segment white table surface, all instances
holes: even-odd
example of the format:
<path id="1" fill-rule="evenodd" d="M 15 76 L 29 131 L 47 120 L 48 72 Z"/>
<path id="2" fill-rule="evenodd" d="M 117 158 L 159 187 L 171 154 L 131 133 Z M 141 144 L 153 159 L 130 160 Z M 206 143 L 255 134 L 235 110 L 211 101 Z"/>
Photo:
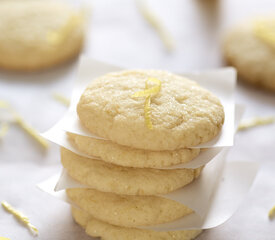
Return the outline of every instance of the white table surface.
<path id="1" fill-rule="evenodd" d="M 272 13 L 275 9 L 275 2 L 271 0 L 192 0 L 150 1 L 150 6 L 160 15 L 175 39 L 176 45 L 175 51 L 168 54 L 159 39 L 139 14 L 133 1 L 119 0 L 114 1 L 98 0 L 93 2 L 93 12 L 90 27 L 89 40 L 85 50 L 85 54 L 97 59 L 125 67 L 136 68 L 158 68 L 181 72 L 192 70 L 209 69 L 223 66 L 220 48 L 220 40 L 228 27 L 242 19 L 260 13 Z M 12 125 L 6 137 L 0 143 L 0 201 L 5 200 L 25 213 L 38 228 L 40 232 L 38 239 L 69 240 L 90 239 L 79 226 L 74 223 L 70 214 L 69 205 L 60 201 L 37 189 L 35 185 L 61 170 L 58 147 L 52 144 L 46 152 L 16 125 Z M 275 137 L 275 124 L 237 133 L 235 144 L 229 155 L 229 160 L 257 161 L 262 165 L 254 184 L 249 194 L 232 218 L 222 225 L 213 229 L 205 231 L 197 240 L 204 240 L 222 239 L 229 240 L 275 240 L 275 221 L 270 221 L 267 215 L 269 210 L 275 203 L 275 159 L 274 155 Z M 66 107 L 54 100 L 51 95 L 54 91 L 70 96 L 77 66 L 77 62 L 73 62 L 63 67 L 41 73 L 31 74 L 19 74 L 0 72 L 0 98 L 9 101 L 25 119 L 41 132 L 53 125 L 66 112 Z M 246 117 L 275 115 L 275 95 L 255 89 L 240 83 L 237 87 L 236 96 L 236 101 L 247 105 Z M 0 207 L 0 236 L 8 237 L 14 240 L 23 240 L 32 238 L 28 231 Z M 208 7 L 214 3 L 216 7 Z"/>

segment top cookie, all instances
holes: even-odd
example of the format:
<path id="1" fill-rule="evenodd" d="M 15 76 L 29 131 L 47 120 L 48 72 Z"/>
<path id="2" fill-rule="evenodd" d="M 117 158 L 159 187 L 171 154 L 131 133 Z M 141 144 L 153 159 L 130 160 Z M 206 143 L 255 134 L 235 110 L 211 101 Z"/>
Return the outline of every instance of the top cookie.
<path id="1" fill-rule="evenodd" d="M 0 67 L 4 69 L 26 71 L 33 71 L 54 66 L 75 57 L 80 51 L 82 47 L 84 35 L 83 22 L 83 17 L 79 11 L 75 11 L 70 5 L 56 1 L 48 1 L 30 0 L 28 1 L 17 0 L 13 1 L 0 1 Z"/>
<path id="2" fill-rule="evenodd" d="M 194 146 L 208 141 L 215 137 L 219 132 L 224 121 L 224 111 L 219 99 L 196 83 L 183 77 L 165 71 L 155 70 L 129 70 L 124 71 L 109 73 L 94 80 L 86 89 L 82 95 L 78 104 L 77 109 L 78 115 L 82 124 L 93 133 L 97 135 L 113 141 L 119 144 L 135 148 L 153 150 L 172 150 Z M 157 78 L 161 83 L 161 89 L 157 94 L 151 97 L 150 112 L 150 118 L 154 129 L 149 129 L 145 122 L 145 97 L 133 97 L 134 93 L 145 90 L 145 85 L 148 78 Z M 148 88 L 155 87 L 152 83 Z"/>
<path id="3" fill-rule="evenodd" d="M 275 24 L 275 18 L 264 17 L 264 18 L 252 20 L 244 23 L 234 29 L 226 36 L 224 46 L 224 52 L 225 58 L 229 64 L 237 68 L 239 74 L 243 80 L 250 84 L 264 88 L 268 90 L 275 91 L 275 77 L 274 79 L 275 71 L 275 32 L 274 28 Z"/>

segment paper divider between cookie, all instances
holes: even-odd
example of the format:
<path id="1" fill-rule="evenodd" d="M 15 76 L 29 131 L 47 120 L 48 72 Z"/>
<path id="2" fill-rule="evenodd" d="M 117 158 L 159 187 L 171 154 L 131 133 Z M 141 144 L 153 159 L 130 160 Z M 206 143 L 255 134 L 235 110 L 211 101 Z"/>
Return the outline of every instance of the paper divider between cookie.
<path id="1" fill-rule="evenodd" d="M 203 178 L 203 174 L 208 172 L 206 171 L 202 173 L 201 181 L 195 182 L 173 193 L 174 196 L 164 196 L 172 199 L 184 197 L 183 203 L 193 209 L 196 208 L 196 212 L 172 222 L 151 226 L 139 227 L 137 228 L 148 229 L 159 231 L 164 231 L 192 229 L 207 229 L 216 227 L 229 219 L 235 212 L 249 190 L 256 176 L 258 168 L 258 164 L 251 162 L 227 161 L 222 161 L 219 159 L 218 161 L 214 161 L 209 164 L 212 168 L 208 173 L 208 177 L 216 179 L 212 183 L 212 192 L 206 192 L 208 199 L 206 201 L 200 193 L 207 188 L 208 184 Z M 53 191 L 60 176 L 56 175 L 37 185 L 41 190 L 46 192 L 57 198 L 76 206 L 66 196 L 65 190 Z M 228 150 L 226 147 L 221 153 L 221 158 L 225 159 Z M 218 180 L 215 175 L 218 167 L 220 168 L 220 177 Z M 75 182 L 71 183 L 73 188 L 80 186 Z M 185 195 L 180 196 L 183 191 Z"/>
<path id="2" fill-rule="evenodd" d="M 84 157 L 96 159 L 101 160 L 99 157 L 93 157 L 82 152 L 75 147 L 68 138 L 65 131 L 61 129 L 61 125 L 63 124 L 63 120 L 59 121 L 59 122 L 46 132 L 42 134 L 42 136 L 49 140 L 79 155 Z M 219 154 L 222 149 L 222 147 L 214 147 L 200 152 L 200 154 L 195 158 L 189 162 L 171 166 L 169 167 L 162 167 L 158 169 L 173 169 L 190 168 L 194 169 L 204 165 L 211 161 L 218 154 Z M 239 124 L 241 119 L 244 112 L 244 107 L 240 105 L 237 104 L 235 108 L 235 122 L 234 120 L 235 130 L 236 130 Z"/>
<path id="3" fill-rule="evenodd" d="M 224 68 L 215 70 L 202 72 L 180 74 L 200 83 L 199 84 L 203 87 L 209 90 L 219 98 L 224 107 L 225 115 L 225 120 L 224 125 L 219 135 L 210 141 L 190 148 L 207 148 L 233 146 L 234 126 L 234 92 L 236 81 L 236 72 L 234 68 Z M 110 72 L 122 70 L 121 68 L 91 59 L 83 57 L 80 62 L 78 76 L 73 90 L 70 107 L 67 113 L 61 120 L 60 128 L 64 131 L 103 140 L 108 140 L 95 135 L 83 127 L 81 125 L 76 112 L 76 107 L 80 97 L 87 85 L 95 78 Z"/>

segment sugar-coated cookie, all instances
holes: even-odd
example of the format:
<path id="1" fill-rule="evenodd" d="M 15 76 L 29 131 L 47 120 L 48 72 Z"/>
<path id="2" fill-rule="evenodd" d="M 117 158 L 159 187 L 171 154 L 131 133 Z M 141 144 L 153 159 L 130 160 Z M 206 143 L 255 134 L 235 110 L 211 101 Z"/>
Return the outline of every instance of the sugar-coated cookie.
<path id="1" fill-rule="evenodd" d="M 165 71 L 155 70 L 126 70 L 128 71 L 113 72 L 100 77 L 91 82 L 82 95 L 78 104 L 77 109 L 78 115 L 82 124 L 91 132 L 99 136 L 110 140 L 116 143 L 134 148 L 151 150 L 155 151 L 172 150 L 194 146 L 208 141 L 214 138 L 220 131 L 224 121 L 224 111 L 219 99 L 207 90 L 201 87 L 196 83 L 183 77 Z M 158 87 L 159 86 L 161 90 L 151 97 L 150 109 L 148 108 L 148 102 L 145 97 L 134 97 L 133 95 L 138 92 Z M 145 109 L 150 110 L 150 119 L 153 129 L 149 129 L 146 119 Z M 152 78 L 157 80 L 162 84 L 156 84 L 147 81 Z"/>
<path id="2" fill-rule="evenodd" d="M 87 234 L 93 237 L 101 237 L 102 240 L 191 240 L 196 238 L 203 230 L 185 230 L 179 231 L 159 232 L 148 230 L 133 228 L 127 228 L 119 226 L 112 225 L 101 221 L 94 218 L 90 215 L 79 209 L 72 207 L 72 215 L 75 221 L 85 229 Z"/>
<path id="3" fill-rule="evenodd" d="M 64 148 L 61 148 L 61 160 L 62 164 L 70 176 L 82 184 L 87 185 L 94 189 L 105 192 L 110 192 L 118 194 L 133 195 L 150 195 L 165 194 L 171 192 L 188 184 L 195 180 L 200 174 L 202 168 L 194 169 L 161 169 L 135 168 L 123 167 L 107 163 L 103 161 L 80 156 Z"/>
<path id="4" fill-rule="evenodd" d="M 143 168 L 155 168 L 168 167 L 170 166 L 188 162 L 192 160 L 199 155 L 201 149 L 197 148 L 187 148 L 179 149 L 172 151 L 154 151 L 131 148 L 126 146 L 120 145 L 108 140 L 102 140 L 70 133 L 67 133 L 69 139 L 77 149 L 86 154 L 90 156 L 100 157 L 100 158 L 109 163 L 116 164 L 122 166 L 128 167 Z"/>
<path id="5" fill-rule="evenodd" d="M 81 13 L 73 9 L 70 5 L 56 1 L 28 0 L 29 1 L 15 0 L 13 1 L 0 1 L 0 68 L 11 70 L 29 71 L 33 71 L 51 67 L 69 60 L 78 55 L 82 48 L 84 35 L 84 28 L 83 17 Z"/>
<path id="6" fill-rule="evenodd" d="M 192 213 L 191 209 L 175 201 L 155 196 L 141 196 L 119 195 L 111 193 L 105 193 L 95 190 L 82 188 L 80 189 L 68 189 L 66 190 L 68 198 L 75 204 L 95 218 L 108 223 L 120 226 L 129 227 L 133 227 L 151 225 L 169 222 L 180 218 Z"/>

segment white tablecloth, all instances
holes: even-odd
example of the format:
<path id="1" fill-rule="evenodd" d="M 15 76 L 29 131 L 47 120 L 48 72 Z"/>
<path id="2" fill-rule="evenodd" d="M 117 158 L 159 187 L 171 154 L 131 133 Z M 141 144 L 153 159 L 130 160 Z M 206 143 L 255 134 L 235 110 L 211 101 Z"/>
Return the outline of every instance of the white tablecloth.
<path id="1" fill-rule="evenodd" d="M 107 0 L 93 1 L 93 12 L 90 27 L 90 34 L 85 53 L 94 58 L 130 68 L 158 68 L 181 72 L 192 70 L 208 69 L 223 66 L 220 48 L 220 41 L 224 32 L 234 23 L 242 19 L 257 13 L 267 13 L 275 10 L 275 2 L 271 0 L 197 0 L 149 1 L 150 5 L 162 19 L 175 38 L 176 48 L 174 52 L 168 53 L 163 46 L 159 39 L 139 14 L 133 1 L 119 0 L 115 1 Z M 0 143 L 0 201 L 4 200 L 23 211 L 38 228 L 40 232 L 38 239 L 70 240 L 89 239 L 81 228 L 74 223 L 70 214 L 69 205 L 60 201 L 37 189 L 35 185 L 61 170 L 58 147 L 51 144 L 49 151 L 43 151 L 39 145 L 16 125 L 12 125 L 6 137 Z M 275 125 L 269 125 L 237 133 L 235 145 L 229 156 L 229 160 L 255 161 L 260 163 L 262 167 L 249 194 L 237 211 L 230 220 L 217 228 L 205 231 L 198 239 L 203 240 L 223 239 L 228 240 L 275 240 L 275 222 L 268 219 L 268 211 L 275 203 L 275 159 L 274 155 L 275 137 Z M 25 119 L 41 132 L 53 125 L 66 111 L 66 107 L 52 99 L 52 92 L 58 92 L 68 96 L 70 95 L 78 63 L 74 62 L 63 67 L 41 73 L 31 74 L 16 74 L 0 72 L 0 98 L 9 101 Z M 275 115 L 275 98 L 274 94 L 254 89 L 241 83 L 237 85 L 236 101 L 247 105 L 246 117 Z M 0 208 L 0 235 L 16 240 L 32 239 L 30 233 L 10 215 Z M 216 4 L 214 8 L 209 7 L 212 3 Z"/>

